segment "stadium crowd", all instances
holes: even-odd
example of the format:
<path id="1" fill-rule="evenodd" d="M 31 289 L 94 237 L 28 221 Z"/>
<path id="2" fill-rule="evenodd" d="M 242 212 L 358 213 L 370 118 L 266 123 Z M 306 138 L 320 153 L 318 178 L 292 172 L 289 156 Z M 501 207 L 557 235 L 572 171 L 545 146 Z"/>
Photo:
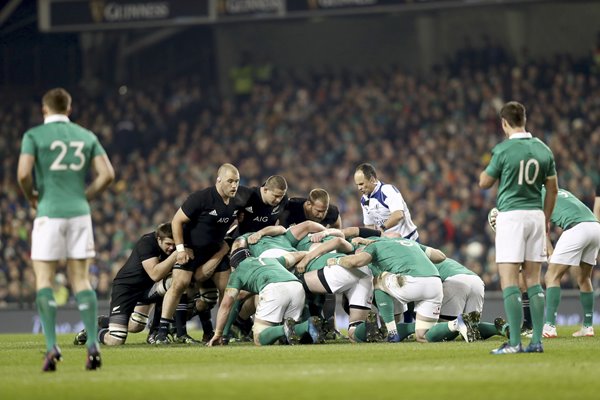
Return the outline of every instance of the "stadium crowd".
<path id="1" fill-rule="evenodd" d="M 486 223 L 487 211 L 494 206 L 495 191 L 481 191 L 477 185 L 478 173 L 490 158 L 489 148 L 502 139 L 497 112 L 504 102 L 515 98 L 528 108 L 527 129 L 548 144 L 554 152 L 560 186 L 572 192 L 591 208 L 600 178 L 596 160 L 600 159 L 600 77 L 584 63 L 560 55 L 550 61 L 527 62 L 523 66 L 504 61 L 504 55 L 481 61 L 475 53 L 472 63 L 450 63 L 422 77 L 393 67 L 357 72 L 316 71 L 304 74 L 278 71 L 269 82 L 255 83 L 250 97 L 238 102 L 214 97 L 200 88 L 195 77 L 182 77 L 165 85 L 151 84 L 143 88 L 122 88 L 98 98 L 75 92 L 77 104 L 71 119 L 96 133 L 110 156 L 117 173 L 116 183 L 92 205 L 97 254 L 91 273 L 99 298 L 108 298 L 112 279 L 141 234 L 170 219 L 189 193 L 214 184 L 216 166 L 229 161 L 239 168 L 243 185 L 259 185 L 268 175 L 281 174 L 289 181 L 289 196 L 306 196 L 313 187 L 325 187 L 340 210 L 344 227 L 362 225 L 360 197 L 352 178 L 356 166 L 365 161 L 375 165 L 382 179 L 399 187 L 419 228 L 421 242 L 439 248 L 480 275 L 489 290 L 499 288 L 493 253 L 493 237 Z M 39 103 L 33 100 L 3 104 L 0 116 L 0 149 L 2 190 L 0 197 L 0 307 L 12 302 L 31 307 L 35 296 L 34 278 L 29 259 L 29 236 L 32 221 L 26 201 L 19 192 L 15 176 L 22 133 L 42 121 Z M 69 301 L 60 278 L 56 288 L 63 291 L 63 301 Z M 566 275 L 563 287 L 574 287 L 574 281 Z M 600 272 L 595 271 L 594 286 L 600 287 Z"/>

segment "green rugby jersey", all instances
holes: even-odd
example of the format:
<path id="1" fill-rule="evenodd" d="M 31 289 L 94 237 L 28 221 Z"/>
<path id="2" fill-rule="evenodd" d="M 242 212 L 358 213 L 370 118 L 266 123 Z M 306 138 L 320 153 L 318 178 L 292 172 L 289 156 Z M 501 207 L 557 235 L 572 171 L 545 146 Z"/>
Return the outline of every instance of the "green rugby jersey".
<path id="1" fill-rule="evenodd" d="M 293 246 L 298 242 L 289 229 L 285 234 L 276 236 L 264 236 L 255 244 L 248 246 L 250 252 L 253 257 L 259 257 L 264 252 L 271 249 L 279 249 L 294 253 L 297 249 Z M 249 236 L 254 233 L 247 233 L 241 236 L 247 240 Z"/>
<path id="2" fill-rule="evenodd" d="M 551 216 L 551 222 L 563 229 L 569 228 L 580 222 L 598 222 L 592 211 L 583 203 L 567 190 L 559 189 L 556 202 L 555 207 Z M 542 200 L 544 199 L 546 191 L 545 187 L 542 187 Z"/>
<path id="3" fill-rule="evenodd" d="M 322 269 L 327 266 L 327 260 L 331 258 L 340 258 L 348 255 L 347 254 L 334 252 L 335 253 L 327 253 L 318 257 L 314 259 L 308 264 L 306 268 L 306 272 L 318 270 Z"/>
<path id="4" fill-rule="evenodd" d="M 493 147 L 491 161 L 485 171 L 490 176 L 499 180 L 497 199 L 497 207 L 499 211 L 522 210 L 542 210 L 541 188 L 547 178 L 556 175 L 554 157 L 548 146 L 538 139 L 533 137 L 529 134 L 517 134 Z"/>
<path id="5" fill-rule="evenodd" d="M 420 248 L 418 243 L 414 241 L 400 238 L 368 238 L 375 241 L 365 247 L 364 251 L 370 254 L 373 258 L 371 267 L 373 275 L 378 275 L 384 271 L 402 275 L 409 275 L 415 277 L 423 277 L 440 276 L 436 267 Z"/>
<path id="6" fill-rule="evenodd" d="M 251 257 L 242 261 L 236 269 L 232 272 L 227 284 L 227 288 L 234 288 L 240 290 L 245 290 L 257 294 L 264 289 L 264 287 L 271 283 L 294 281 L 299 281 L 294 275 L 285 268 L 285 257 L 273 258 L 261 258 Z"/>
<path id="7" fill-rule="evenodd" d="M 296 246 L 295 246 L 298 251 L 310 251 L 310 249 L 313 243 L 311 240 L 311 235 L 309 234 L 299 241 Z M 323 243 L 333 239 L 336 237 L 334 236 L 326 236 L 318 243 Z"/>
<path id="8" fill-rule="evenodd" d="M 40 125 L 29 130 L 24 134 L 21 147 L 21 154 L 29 154 L 35 156 L 35 185 L 39 195 L 37 217 L 44 216 L 54 218 L 68 218 L 90 214 L 90 207 L 85 195 L 86 184 L 85 180 L 93 158 L 106 153 L 95 135 L 90 131 L 74 123 L 70 122 L 66 116 L 56 115 L 48 117 L 51 122 Z"/>

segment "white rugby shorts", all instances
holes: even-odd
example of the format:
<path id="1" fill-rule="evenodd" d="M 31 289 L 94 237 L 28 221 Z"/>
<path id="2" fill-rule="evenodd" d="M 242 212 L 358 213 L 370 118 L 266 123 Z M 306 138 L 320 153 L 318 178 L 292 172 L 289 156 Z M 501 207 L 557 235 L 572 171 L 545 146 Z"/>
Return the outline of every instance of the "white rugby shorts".
<path id="1" fill-rule="evenodd" d="M 484 299 L 484 283 L 479 276 L 466 274 L 460 274 L 447 278 L 443 283 L 443 299 L 441 311 L 441 315 L 452 316 L 457 316 L 463 313 L 468 313 L 473 311 L 482 312 Z"/>
<path id="2" fill-rule="evenodd" d="M 341 293 L 345 294 L 349 302 L 349 306 L 357 306 L 371 308 L 373 295 L 373 277 L 371 272 L 367 266 L 355 269 L 348 269 L 335 264 L 323 268 L 324 277 L 332 292 L 336 294 Z"/>
<path id="3" fill-rule="evenodd" d="M 564 231 L 561 235 L 557 242 L 553 253 L 550 258 L 550 263 L 555 264 L 574 266 L 578 266 L 583 262 L 595 266 L 600 248 L 600 223 L 594 222 L 582 222 L 569 229 Z"/>
<path id="4" fill-rule="evenodd" d="M 443 297 L 443 291 L 442 282 L 439 277 L 414 277 L 407 275 L 401 275 L 404 281 L 401 287 L 398 282 L 398 275 L 391 273 L 384 273 L 380 282 L 383 290 L 404 305 L 410 302 L 415 302 L 415 312 L 420 315 L 429 318 L 437 319 L 439 318 Z"/>
<path id="5" fill-rule="evenodd" d="M 299 321 L 305 304 L 305 293 L 301 282 L 297 281 L 270 283 L 259 293 L 258 302 L 255 314 L 255 318 L 275 324 L 280 324 L 284 319 L 291 318 L 295 321 Z"/>
<path id="6" fill-rule="evenodd" d="M 512 210 L 514 211 L 499 212 L 496 221 L 496 236 L 495 240 L 496 252 L 496 263 L 521 263 L 525 261 L 538 262 L 543 262 L 547 260 L 546 245 L 545 218 L 543 211 L 539 210 Z"/>
<path id="7" fill-rule="evenodd" d="M 94 240 L 91 215 L 84 215 L 71 218 L 57 218 L 41 217 L 35 218 L 32 233 L 31 260 L 48 261 L 56 261 L 66 259 L 87 259 L 95 257 Z"/>

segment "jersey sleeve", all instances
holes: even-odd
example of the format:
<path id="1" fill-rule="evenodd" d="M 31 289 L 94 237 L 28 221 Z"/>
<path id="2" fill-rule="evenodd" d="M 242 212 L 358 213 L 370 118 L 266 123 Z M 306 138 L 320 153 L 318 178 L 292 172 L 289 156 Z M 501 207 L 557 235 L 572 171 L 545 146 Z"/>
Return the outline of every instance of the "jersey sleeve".
<path id="1" fill-rule="evenodd" d="M 501 162 L 501 155 L 496 149 L 492 149 L 492 156 L 489 164 L 485 170 L 486 173 L 491 177 L 497 179 L 500 177 L 501 169 L 502 169 Z"/>
<path id="2" fill-rule="evenodd" d="M 228 281 L 226 288 L 231 288 L 239 290 L 241 290 L 242 284 L 240 280 L 236 271 L 233 271 Z"/>
<path id="3" fill-rule="evenodd" d="M 189 195 L 188 197 L 184 202 L 181 207 L 182 210 L 189 219 L 193 219 L 197 217 L 202 211 L 202 192 L 196 192 Z"/>
<path id="4" fill-rule="evenodd" d="M 149 237 L 145 237 L 139 242 L 138 249 L 139 257 L 142 262 L 151 258 L 158 257 L 156 248 L 151 241 L 156 239 Z"/>
<path id="5" fill-rule="evenodd" d="M 371 255 L 373 261 L 376 261 L 377 257 L 377 250 L 376 246 L 370 244 L 366 246 L 365 247 L 363 251 Z"/>
<path id="6" fill-rule="evenodd" d="M 557 175 L 555 161 L 553 156 L 551 154 L 550 161 L 548 167 L 547 173 L 547 177 L 552 177 Z"/>
<path id="7" fill-rule="evenodd" d="M 97 156 L 100 156 L 106 154 L 105 150 L 98 139 L 97 136 L 92 134 L 94 138 L 94 139 L 92 147 L 91 157 L 94 158 Z"/>
<path id="8" fill-rule="evenodd" d="M 21 154 L 27 154 L 34 155 L 35 157 L 36 149 L 35 143 L 30 132 L 26 132 L 23 137 L 21 145 Z"/>
<path id="9" fill-rule="evenodd" d="M 253 192 L 252 189 L 245 186 L 239 186 L 235 197 L 236 207 L 241 208 L 245 207 L 248 203 L 251 197 Z"/>
<path id="10" fill-rule="evenodd" d="M 387 184 L 382 187 L 382 193 L 386 196 L 385 203 L 388 207 L 390 212 L 394 212 L 399 210 L 406 211 L 404 208 L 405 203 L 401 194 L 399 190 L 395 186 Z"/>

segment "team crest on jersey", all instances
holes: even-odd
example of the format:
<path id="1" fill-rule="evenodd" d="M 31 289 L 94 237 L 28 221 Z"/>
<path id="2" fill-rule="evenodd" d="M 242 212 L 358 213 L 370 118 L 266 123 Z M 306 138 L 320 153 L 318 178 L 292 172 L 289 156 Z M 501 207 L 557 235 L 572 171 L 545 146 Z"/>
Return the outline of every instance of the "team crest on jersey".
<path id="1" fill-rule="evenodd" d="M 274 207 L 271 214 L 273 215 L 279 212 L 280 206 L 280 204 L 278 204 L 278 205 Z"/>

